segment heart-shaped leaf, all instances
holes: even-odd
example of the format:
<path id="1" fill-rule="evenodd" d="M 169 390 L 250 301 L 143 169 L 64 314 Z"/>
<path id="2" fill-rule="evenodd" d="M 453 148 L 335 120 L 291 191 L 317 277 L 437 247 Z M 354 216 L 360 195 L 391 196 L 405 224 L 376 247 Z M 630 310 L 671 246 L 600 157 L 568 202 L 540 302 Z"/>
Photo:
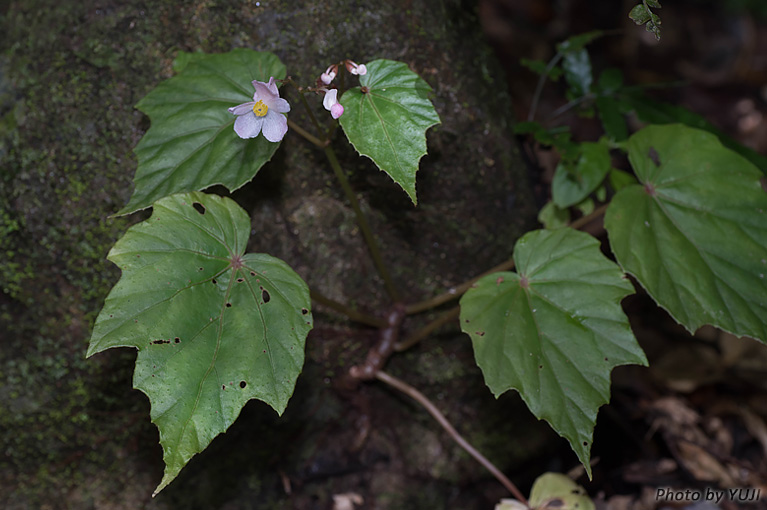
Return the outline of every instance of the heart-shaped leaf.
<path id="1" fill-rule="evenodd" d="M 711 324 L 737 335 L 745 335 L 767 341 L 767 195 L 760 183 L 761 172 L 741 156 L 726 148 L 710 133 L 678 124 L 648 127 L 633 135 L 627 142 L 629 159 L 641 184 L 624 187 L 614 198 L 606 213 L 605 224 L 612 249 L 622 267 L 635 276 L 656 302 L 692 332 L 704 324 Z"/>
<path id="2" fill-rule="evenodd" d="M 419 160 L 427 151 L 425 133 L 430 127 L 439 123 L 440 119 L 429 98 L 430 86 L 416 74 L 409 70 L 405 63 L 388 60 L 377 60 L 367 64 L 367 73 L 360 77 L 360 87 L 350 89 L 343 94 L 341 103 L 346 111 L 339 120 L 349 140 L 359 153 L 368 157 L 406 191 L 413 203 L 417 203 L 415 183 Z"/>
<path id="3" fill-rule="evenodd" d="M 471 337 L 477 363 L 481 369 L 486 383 L 496 397 L 510 389 L 516 389 L 535 416 L 546 421 L 567 440 L 590 474 L 589 455 L 598 408 L 610 399 L 610 373 L 613 367 L 630 363 L 647 364 L 646 359 L 635 339 L 619 303 L 633 288 L 616 265 L 604 257 L 595 238 L 569 228 L 532 231 L 518 240 L 514 251 L 517 273 L 507 272 L 495 273 L 482 278 L 461 298 L 461 329 Z"/>
<path id="4" fill-rule="evenodd" d="M 247 183 L 272 156 L 280 144 L 267 141 L 262 135 L 248 140 L 239 138 L 232 128 L 235 118 L 227 108 L 253 100 L 254 89 L 250 82 L 254 80 L 268 82 L 271 76 L 281 80 L 286 75 L 286 68 L 274 54 L 243 49 L 237 49 L 225 54 L 193 54 L 182 58 L 182 71 L 176 76 L 161 83 L 137 104 L 137 108 L 149 116 L 152 125 L 135 149 L 138 160 L 138 167 L 134 178 L 135 190 L 129 202 L 118 214 L 125 214 L 148 207 L 158 199 L 179 192 L 202 190 L 214 184 L 222 184 L 231 191 Z"/>
<path id="5" fill-rule="evenodd" d="M 611 160 L 607 144 L 586 142 L 581 145 L 581 154 L 574 168 L 570 171 L 561 163 L 557 166 L 552 183 L 552 200 L 559 208 L 565 208 L 580 202 L 599 186 L 611 168 Z"/>
<path id="6" fill-rule="evenodd" d="M 176 195 L 155 202 L 151 218 L 130 228 L 111 250 L 108 258 L 121 268 L 122 276 L 109 295 L 96 322 L 87 353 L 88 357 L 111 347 L 135 347 L 138 351 L 133 384 L 150 398 L 152 421 L 158 426 L 166 467 L 164 476 L 155 494 L 170 483 L 192 456 L 204 450 L 213 438 L 231 426 L 248 400 L 260 399 L 282 414 L 304 363 L 304 341 L 312 325 L 308 287 L 283 261 L 264 254 L 244 254 L 251 226 L 248 215 L 231 199 L 196 192 Z"/>

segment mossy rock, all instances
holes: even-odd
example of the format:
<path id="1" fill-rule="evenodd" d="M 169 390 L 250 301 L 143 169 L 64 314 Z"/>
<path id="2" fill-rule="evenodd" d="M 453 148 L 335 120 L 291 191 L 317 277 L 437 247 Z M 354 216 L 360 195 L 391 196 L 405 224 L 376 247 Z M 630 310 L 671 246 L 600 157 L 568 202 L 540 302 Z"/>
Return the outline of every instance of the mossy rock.
<path id="1" fill-rule="evenodd" d="M 334 144 L 380 240 L 385 257 L 408 300 L 418 300 L 471 277 L 508 257 L 516 237 L 533 226 L 536 208 L 510 131 L 512 115 L 504 78 L 483 41 L 474 14 L 457 1 L 402 0 L 375 4 L 321 1 L 124 2 L 14 0 L 1 8 L 0 105 L 0 310 L 0 390 L 3 463 L 0 467 L 0 489 L 17 507 L 86 508 L 326 508 L 335 493 L 357 491 L 380 508 L 418 508 L 423 502 L 477 507 L 489 505 L 483 494 L 494 495 L 495 482 L 456 448 L 419 407 L 379 386 L 366 386 L 349 398 L 331 388 L 334 377 L 363 357 L 374 336 L 324 314 L 308 341 L 308 361 L 288 412 L 280 419 L 259 403 L 249 404 L 236 424 L 186 467 L 178 479 L 152 502 L 148 497 L 163 468 L 156 430 L 149 421 L 147 398 L 131 389 L 132 351 L 107 352 L 85 362 L 85 348 L 95 316 L 119 273 L 104 257 L 128 225 L 145 217 L 110 218 L 130 197 L 136 162 L 132 150 L 148 127 L 148 120 L 132 106 L 159 82 L 170 76 L 177 51 L 223 52 L 239 46 L 275 52 L 298 83 L 312 83 L 328 64 L 349 57 L 360 63 L 379 58 L 401 59 L 430 83 L 442 124 L 428 132 L 429 154 L 422 161 L 418 176 L 419 208 L 367 158 L 359 158 L 340 135 Z M 279 256 L 327 293 L 373 312 L 388 301 L 367 259 L 367 252 L 323 155 L 291 132 L 277 155 L 253 181 L 232 196 L 252 214 L 254 228 L 262 228 L 264 241 L 249 248 Z M 530 457 L 549 431 L 515 419 L 526 412 L 517 399 L 492 400 L 472 362 L 469 341 L 456 332 L 441 339 L 450 361 L 445 368 L 431 350 L 434 341 L 394 361 L 392 370 L 436 399 L 467 435 L 493 453 L 502 468 L 511 469 Z M 442 444 L 446 453 L 437 467 L 401 454 L 404 445 L 418 456 L 418 439 L 401 435 L 429 429 L 429 445 Z M 293 121 L 309 125 L 291 93 Z M 369 424 L 370 436 L 355 450 L 350 448 Z M 376 480 L 397 480 L 387 495 Z M 293 479 L 293 496 L 286 495 L 283 480 Z M 327 117 L 316 100 L 316 115 Z M 484 436 L 479 424 L 492 424 Z"/>

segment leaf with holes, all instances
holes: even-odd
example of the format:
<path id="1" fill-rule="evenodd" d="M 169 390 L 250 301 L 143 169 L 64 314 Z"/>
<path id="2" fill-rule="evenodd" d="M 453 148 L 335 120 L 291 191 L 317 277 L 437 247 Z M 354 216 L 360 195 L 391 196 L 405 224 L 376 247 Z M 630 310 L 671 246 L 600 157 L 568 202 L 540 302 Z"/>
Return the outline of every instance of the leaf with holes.
<path id="1" fill-rule="evenodd" d="M 510 389 L 516 389 L 536 417 L 546 420 L 560 435 L 566 438 L 588 472 L 591 444 L 598 408 L 610 399 L 610 372 L 616 366 L 627 364 L 647 364 L 645 356 L 635 339 L 619 303 L 633 288 L 616 265 L 601 254 L 598 240 L 584 233 L 565 228 L 556 230 L 539 230 L 528 233 L 517 241 L 514 252 L 517 273 L 507 272 L 495 273 L 481 278 L 460 300 L 460 319 L 462 330 L 471 336 L 476 361 L 482 371 L 486 383 L 496 397 Z"/>
<path id="2" fill-rule="evenodd" d="M 339 120 L 348 139 L 359 153 L 372 159 L 375 164 L 405 190 L 416 205 L 416 174 L 420 158 L 427 153 L 425 133 L 430 127 L 439 123 L 440 119 L 428 97 L 431 91 L 430 86 L 403 63 L 389 60 L 377 60 L 367 64 L 367 74 L 360 77 L 360 86 L 346 91 L 340 100 L 346 111 Z"/>
<path id="3" fill-rule="evenodd" d="M 557 510 L 594 510 L 595 506 L 583 487 L 577 484 L 568 476 L 558 473 L 549 472 L 537 477 L 531 489 L 529 501 L 530 508 L 542 510 L 546 509 Z"/>
<path id="4" fill-rule="evenodd" d="M 624 187 L 613 199 L 606 213 L 605 224 L 612 249 L 622 267 L 635 276 L 656 302 L 692 332 L 704 324 L 711 324 L 737 335 L 745 335 L 767 341 L 767 194 L 760 184 L 761 172 L 741 156 L 723 146 L 713 134 L 678 124 L 648 127 L 633 135 L 626 144 L 630 162 L 641 183 Z"/>
<path id="5" fill-rule="evenodd" d="M 216 184 L 222 184 L 231 191 L 247 183 L 272 156 L 280 144 L 267 141 L 262 135 L 252 139 L 242 139 L 232 130 L 235 118 L 227 109 L 253 100 L 254 89 L 250 82 L 254 80 L 268 82 L 271 76 L 281 80 L 286 74 L 286 68 L 274 54 L 243 49 L 239 49 L 223 54 L 186 54 L 179 57 L 181 72 L 176 76 L 160 84 L 137 104 L 137 108 L 149 116 L 152 125 L 135 149 L 138 160 L 138 167 L 134 178 L 135 190 L 129 202 L 118 214 L 125 214 L 149 207 L 154 201 L 174 193 L 201 190 Z"/>
<path id="6" fill-rule="evenodd" d="M 251 226 L 248 215 L 231 199 L 195 192 L 174 195 L 154 203 L 152 217 L 130 228 L 111 250 L 108 258 L 120 267 L 123 275 L 108 296 L 94 328 L 86 356 L 114 347 L 133 347 L 138 349 L 133 385 L 151 399 L 151 419 L 159 428 L 166 472 L 155 494 L 169 484 L 191 457 L 205 449 L 213 438 L 231 426 L 248 400 L 260 399 L 282 414 L 304 363 L 304 341 L 312 325 L 309 292 L 303 280 L 282 261 L 266 254 L 244 254 Z"/>

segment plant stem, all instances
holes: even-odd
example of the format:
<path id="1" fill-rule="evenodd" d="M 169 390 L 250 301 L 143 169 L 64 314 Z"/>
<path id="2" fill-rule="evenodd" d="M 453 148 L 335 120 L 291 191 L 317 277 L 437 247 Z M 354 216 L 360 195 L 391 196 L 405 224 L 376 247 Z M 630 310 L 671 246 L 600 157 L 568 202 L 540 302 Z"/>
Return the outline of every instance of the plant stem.
<path id="1" fill-rule="evenodd" d="M 414 314 L 434 308 L 444 303 L 460 297 L 464 293 L 479 279 L 489 274 L 500 271 L 507 271 L 513 269 L 514 265 L 513 258 L 506 261 L 471 279 L 457 286 L 452 287 L 445 292 L 432 298 L 413 304 L 406 307 L 406 313 L 410 315 Z"/>
<path id="2" fill-rule="evenodd" d="M 441 326 L 459 317 L 460 307 L 456 306 L 445 312 L 435 319 L 411 335 L 401 342 L 397 343 L 393 349 L 397 352 L 405 351 L 430 335 L 435 330 Z"/>
<path id="3" fill-rule="evenodd" d="M 557 53 L 548 64 L 544 72 L 540 75 L 534 94 L 531 104 L 531 108 L 528 117 L 527 121 L 533 121 L 535 117 L 542 90 L 546 79 L 551 71 L 563 57 L 562 52 L 557 52 Z"/>
<path id="4" fill-rule="evenodd" d="M 382 371 L 376 372 L 376 378 L 407 395 L 415 400 L 425 408 L 449 434 L 455 442 L 465 450 L 489 471 L 503 486 L 509 490 L 514 497 L 527 507 L 527 500 L 513 483 L 493 464 L 462 437 L 439 410 L 429 399 L 414 388 L 402 381 Z"/>
<path id="5" fill-rule="evenodd" d="M 289 127 L 298 134 L 304 138 L 308 141 L 320 148 L 324 148 L 327 144 L 327 143 L 314 136 L 304 129 L 295 123 L 290 120 L 287 121 Z"/>
<path id="6" fill-rule="evenodd" d="M 464 293 L 478 280 L 486 275 L 501 271 L 508 271 L 514 268 L 514 263 L 513 259 L 509 259 L 485 272 L 480 275 L 457 286 L 452 287 L 445 292 L 432 298 L 406 306 L 406 314 L 411 315 L 434 308 L 454 299 L 458 298 Z M 570 223 L 569 227 L 575 229 L 579 229 L 596 219 L 604 214 L 609 204 L 609 203 L 600 206 L 591 213 L 576 220 Z"/>
<path id="7" fill-rule="evenodd" d="M 578 230 L 586 225 L 604 214 L 609 205 L 609 201 L 608 203 L 602 205 L 597 208 L 589 214 L 578 219 L 570 223 L 568 227 Z"/>
<path id="8" fill-rule="evenodd" d="M 301 99 L 303 105 L 311 121 L 315 127 L 318 133 L 323 133 L 323 129 L 317 120 L 306 99 L 305 94 L 303 90 L 299 89 L 299 95 Z"/>
<path id="9" fill-rule="evenodd" d="M 340 313 L 352 320 L 359 323 L 364 324 L 378 328 L 385 328 L 388 324 L 386 320 L 370 315 L 359 312 L 356 310 L 339 302 L 333 300 L 313 290 L 310 290 L 311 299 L 316 302 Z"/>
<path id="10" fill-rule="evenodd" d="M 340 184 L 355 213 L 358 224 L 361 230 L 372 256 L 374 264 L 379 274 L 383 280 L 387 291 L 392 300 L 396 302 L 400 300 L 397 292 L 392 279 L 384 263 L 379 249 L 366 218 L 360 206 L 357 198 L 351 187 L 349 182 L 338 161 L 334 151 L 331 146 L 326 146 L 324 150 L 330 164 Z"/>

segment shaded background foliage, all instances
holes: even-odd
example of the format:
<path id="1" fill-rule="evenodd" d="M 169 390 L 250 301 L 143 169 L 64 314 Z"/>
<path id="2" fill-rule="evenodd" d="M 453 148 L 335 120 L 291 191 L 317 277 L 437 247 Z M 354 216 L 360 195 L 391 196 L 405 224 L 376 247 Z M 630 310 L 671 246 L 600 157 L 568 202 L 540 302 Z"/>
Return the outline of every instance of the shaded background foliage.
<path id="1" fill-rule="evenodd" d="M 133 105 L 160 81 L 171 76 L 177 51 L 221 52 L 240 46 L 276 52 L 298 82 L 309 83 L 335 59 L 401 59 L 430 83 L 443 124 L 428 133 L 429 151 L 418 174 L 419 207 L 414 209 L 399 188 L 341 141 L 336 147 L 399 279 L 415 300 L 463 280 L 506 258 L 518 234 L 534 226 L 535 212 L 545 199 L 550 176 L 545 164 L 528 175 L 509 130 L 513 117 L 509 97 L 513 98 L 518 118 L 525 118 L 536 78 L 516 64 L 518 57 L 548 58 L 555 42 L 584 30 L 626 28 L 625 37 L 602 39 L 592 47 L 595 68 L 618 64 L 633 84 L 687 79 L 687 85 L 660 91 L 662 97 L 695 110 L 743 142 L 765 152 L 767 81 L 764 6 L 757 0 L 689 1 L 663 6 L 663 44 L 655 45 L 625 17 L 633 2 L 486 0 L 479 2 L 401 0 L 373 7 L 366 2 L 205 1 L 151 2 L 18 0 L 0 4 L 0 404 L 0 503 L 6 508 L 323 508 L 331 508 L 333 494 L 354 491 L 366 497 L 366 508 L 489 508 L 504 492 L 412 403 L 373 384 L 352 395 L 333 388 L 334 376 L 361 360 L 374 337 L 317 308 L 317 327 L 307 340 L 307 363 L 295 396 L 282 420 L 261 403 L 249 403 L 238 422 L 185 468 L 178 480 L 153 501 L 148 496 L 162 474 L 161 452 L 146 397 L 130 389 L 134 353 L 126 349 L 83 360 L 94 317 L 119 273 L 104 257 L 117 237 L 147 213 L 108 219 L 129 199 L 136 162 L 132 150 L 149 125 Z M 250 212 L 256 237 L 248 251 L 263 251 L 287 260 L 314 288 L 373 312 L 386 301 L 348 208 L 321 155 L 290 132 L 274 160 L 233 197 Z M 648 375 L 630 368 L 617 371 L 615 405 L 603 410 L 606 433 L 597 430 L 594 452 L 604 458 L 591 491 L 638 490 L 648 477 L 628 485 L 623 471 L 611 468 L 642 447 L 643 428 L 624 431 L 642 421 L 651 400 L 666 391 L 691 391 L 690 402 L 717 402 L 712 393 L 748 404 L 765 390 L 758 381 L 767 363 L 745 371 L 716 342 L 687 336 L 639 296 L 625 305 L 639 314 L 632 324 L 656 369 Z M 392 361 L 389 369 L 432 397 L 466 436 L 523 487 L 544 469 L 565 470 L 577 462 L 566 444 L 534 420 L 513 394 L 494 401 L 474 365 L 469 340 L 455 328 Z M 583 141 L 598 137 L 597 119 L 562 118 Z M 563 104 L 561 87 L 547 86 L 539 111 L 544 117 Z M 508 74 L 508 84 L 479 30 L 477 12 Z M 756 442 L 739 442 L 738 454 L 750 459 Z M 293 120 L 308 125 L 292 93 Z M 648 450 L 661 457 L 669 446 L 658 440 Z"/>

